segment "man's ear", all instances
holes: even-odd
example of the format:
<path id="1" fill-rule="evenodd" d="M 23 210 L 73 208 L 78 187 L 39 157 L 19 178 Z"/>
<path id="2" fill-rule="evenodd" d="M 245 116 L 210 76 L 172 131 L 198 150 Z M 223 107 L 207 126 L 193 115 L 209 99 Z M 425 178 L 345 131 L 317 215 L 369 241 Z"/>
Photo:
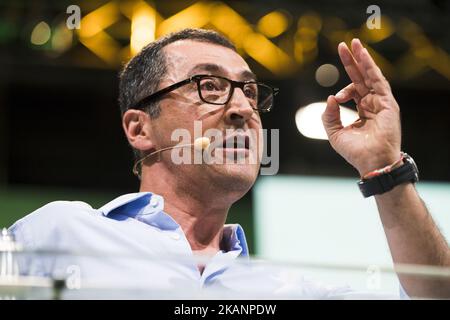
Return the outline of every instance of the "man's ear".
<path id="1" fill-rule="evenodd" d="M 125 112 L 122 117 L 122 125 L 129 143 L 135 149 L 142 151 L 146 151 L 154 149 L 153 136 L 151 127 L 150 123 L 151 121 L 150 117 L 146 112 L 139 110 L 130 109 Z"/>

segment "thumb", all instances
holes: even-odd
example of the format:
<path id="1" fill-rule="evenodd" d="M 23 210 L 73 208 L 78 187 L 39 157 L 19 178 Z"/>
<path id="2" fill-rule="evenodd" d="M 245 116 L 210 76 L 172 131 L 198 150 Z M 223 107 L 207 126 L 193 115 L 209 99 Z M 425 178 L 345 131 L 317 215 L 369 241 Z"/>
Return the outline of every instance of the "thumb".
<path id="1" fill-rule="evenodd" d="M 337 132 L 343 128 L 340 116 L 340 109 L 338 104 L 334 96 L 330 95 L 327 100 L 327 105 L 325 110 L 322 116 L 322 120 L 324 127 L 330 141 L 333 135 Z"/>

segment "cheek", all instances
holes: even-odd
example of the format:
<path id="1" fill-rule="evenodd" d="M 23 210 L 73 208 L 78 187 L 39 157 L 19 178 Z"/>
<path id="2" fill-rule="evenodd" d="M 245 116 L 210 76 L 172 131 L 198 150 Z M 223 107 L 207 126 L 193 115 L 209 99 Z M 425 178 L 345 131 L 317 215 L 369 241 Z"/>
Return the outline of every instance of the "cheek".
<path id="1" fill-rule="evenodd" d="M 195 112 L 192 112 L 194 107 L 190 104 L 184 103 L 178 103 L 174 105 L 166 104 L 168 105 L 161 105 L 162 112 L 160 117 L 158 120 L 158 129 L 166 135 L 170 137 L 173 131 L 179 129 L 186 129 L 190 131 L 193 127 L 195 119 Z"/>
<path id="2" fill-rule="evenodd" d="M 223 116 L 224 110 L 224 106 L 222 105 L 213 105 L 204 103 L 204 104 L 199 105 L 196 110 L 196 118 L 197 120 L 201 120 L 205 119 L 219 115 L 219 116 Z"/>
<path id="3" fill-rule="evenodd" d="M 262 121 L 260 116 L 259 113 L 254 112 L 249 122 L 250 122 L 249 126 L 255 129 L 262 129 Z"/>

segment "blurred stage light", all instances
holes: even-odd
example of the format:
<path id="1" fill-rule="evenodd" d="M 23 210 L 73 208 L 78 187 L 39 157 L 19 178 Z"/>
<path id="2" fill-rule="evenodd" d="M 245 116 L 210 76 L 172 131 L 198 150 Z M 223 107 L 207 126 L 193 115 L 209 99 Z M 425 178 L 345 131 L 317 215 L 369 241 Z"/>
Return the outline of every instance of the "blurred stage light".
<path id="1" fill-rule="evenodd" d="M 273 11 L 262 17 L 259 21 L 257 25 L 259 31 L 268 37 L 273 38 L 278 36 L 288 29 L 289 25 L 289 20 L 285 13 L 278 11 Z"/>
<path id="2" fill-rule="evenodd" d="M 325 87 L 329 87 L 335 85 L 339 78 L 339 72 L 337 68 L 334 65 L 330 64 L 322 64 L 316 71 L 315 76 L 316 80 L 321 86 Z"/>
<path id="3" fill-rule="evenodd" d="M 49 41 L 51 34 L 51 30 L 49 26 L 46 22 L 42 21 L 41 20 L 34 28 L 31 34 L 31 36 L 30 40 L 32 44 L 37 45 L 43 45 Z"/>
<path id="4" fill-rule="evenodd" d="M 308 28 L 314 30 L 317 32 L 321 31 L 322 25 L 322 21 L 321 17 L 317 13 L 311 12 L 310 12 L 301 16 L 298 22 L 298 28 Z"/>
<path id="5" fill-rule="evenodd" d="M 360 37 L 364 42 L 371 43 L 375 43 L 380 42 L 389 37 L 395 32 L 395 28 L 390 19 L 386 16 L 382 15 L 380 23 L 381 28 L 377 29 L 368 29 L 365 23 L 361 25 L 360 32 Z"/>
<path id="6" fill-rule="evenodd" d="M 119 6 L 114 2 L 110 2 L 92 11 L 81 19 L 81 28 L 79 29 L 79 33 L 80 37 L 84 38 L 88 38 L 93 37 L 99 33 L 103 32 L 107 28 L 117 21 L 120 17 Z"/>
<path id="7" fill-rule="evenodd" d="M 132 17 L 131 26 L 130 49 L 133 56 L 139 52 L 144 46 L 151 42 L 155 40 L 156 16 L 155 10 L 144 2 L 141 2 L 135 9 Z"/>
<path id="8" fill-rule="evenodd" d="M 244 44 L 244 48 L 248 54 L 262 65 L 272 72 L 276 74 L 288 74 L 294 70 L 295 70 L 294 65 L 291 60 L 288 54 L 287 54 L 264 36 L 258 33 L 249 33 L 245 39 Z"/>
<path id="9" fill-rule="evenodd" d="M 64 52 L 65 51 L 71 47 L 73 39 L 73 35 L 71 31 L 67 28 L 65 23 L 61 23 L 61 24 L 57 26 L 51 39 L 52 49 L 58 53 Z"/>
<path id="10" fill-rule="evenodd" d="M 178 31 L 184 28 L 190 27 L 193 28 L 200 28 L 205 26 L 209 22 L 210 18 L 210 4 L 202 2 L 198 2 L 194 4 L 168 18 L 161 23 L 158 27 L 157 32 L 158 37 L 169 33 Z"/>
<path id="11" fill-rule="evenodd" d="M 306 137 L 316 139 L 328 140 L 321 118 L 322 115 L 326 107 L 326 102 L 317 102 L 308 105 L 304 107 L 299 108 L 296 113 L 295 118 L 296 125 L 300 133 Z M 348 108 L 342 106 L 340 107 L 341 115 L 341 120 L 344 126 L 349 125 L 355 121 L 359 118 L 357 112 Z"/>
<path id="12" fill-rule="evenodd" d="M 297 26 L 297 31 L 294 37 L 294 53 L 295 59 L 299 65 L 314 61 L 318 53 L 318 34 L 322 27 L 322 22 L 321 17 L 314 13 L 307 13 L 299 18 Z"/>
<path id="13" fill-rule="evenodd" d="M 226 35 L 235 45 L 237 49 L 240 54 L 245 54 L 244 45 L 245 37 L 249 34 L 253 33 L 253 28 L 251 24 L 243 17 L 237 12 L 228 6 L 222 3 L 216 3 L 211 10 L 210 15 L 210 23 L 220 32 Z"/>
<path id="14" fill-rule="evenodd" d="M 120 56 L 118 53 L 120 50 L 120 43 L 116 41 L 113 37 L 108 34 L 105 30 L 106 29 L 115 23 L 120 19 L 120 12 L 118 3 L 114 2 L 110 2 L 92 11 L 81 20 L 81 27 L 78 31 L 79 39 L 81 43 L 104 61 L 113 66 L 117 65 L 120 60 Z"/>

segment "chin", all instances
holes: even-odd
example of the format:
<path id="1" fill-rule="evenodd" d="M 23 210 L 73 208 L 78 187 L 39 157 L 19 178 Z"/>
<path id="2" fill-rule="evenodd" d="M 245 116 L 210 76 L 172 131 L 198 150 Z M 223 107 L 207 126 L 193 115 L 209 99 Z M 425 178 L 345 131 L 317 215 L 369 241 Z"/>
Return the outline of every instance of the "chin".
<path id="1" fill-rule="evenodd" d="M 215 164 L 213 169 L 214 173 L 214 179 L 217 183 L 222 185 L 226 189 L 232 190 L 237 192 L 239 191 L 243 192 L 242 196 L 252 187 L 256 180 L 258 175 L 259 169 L 259 165 L 253 164 Z"/>

